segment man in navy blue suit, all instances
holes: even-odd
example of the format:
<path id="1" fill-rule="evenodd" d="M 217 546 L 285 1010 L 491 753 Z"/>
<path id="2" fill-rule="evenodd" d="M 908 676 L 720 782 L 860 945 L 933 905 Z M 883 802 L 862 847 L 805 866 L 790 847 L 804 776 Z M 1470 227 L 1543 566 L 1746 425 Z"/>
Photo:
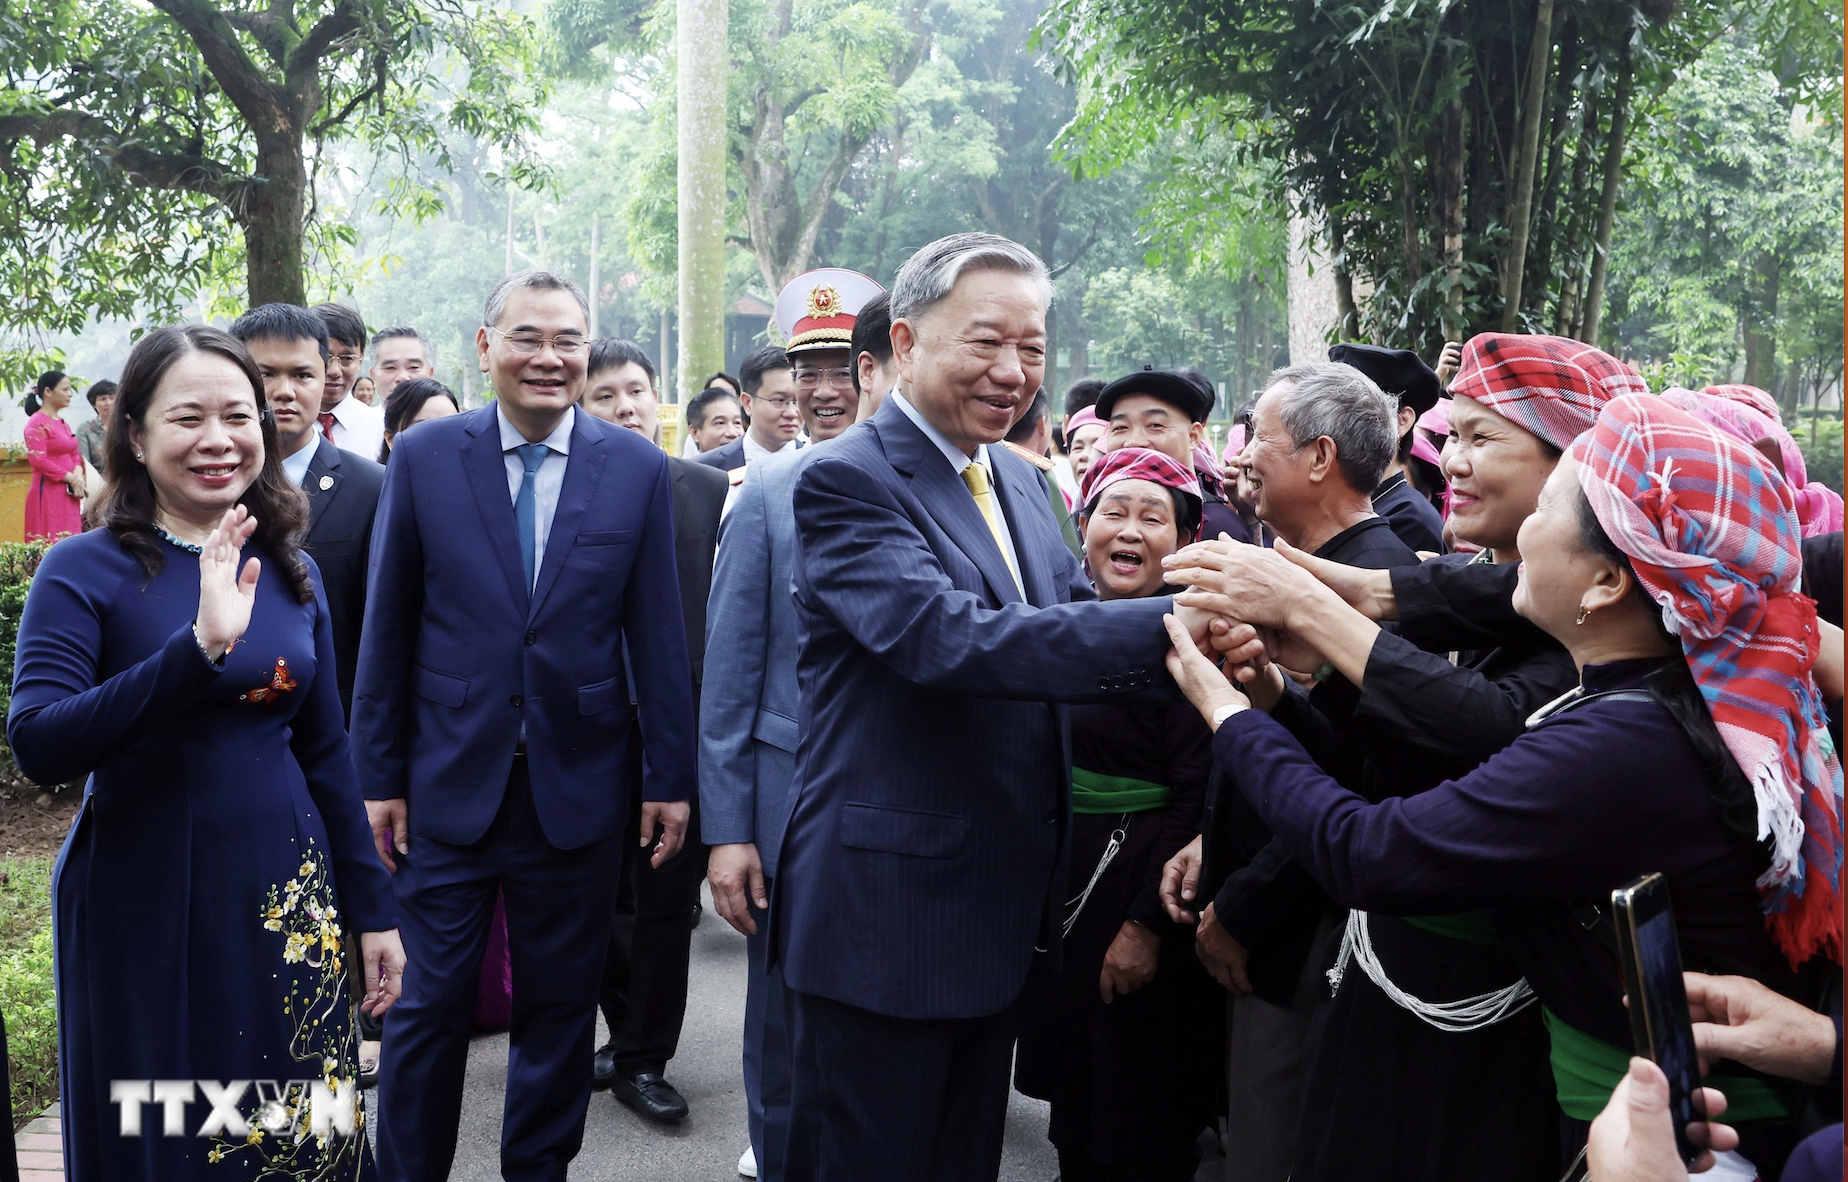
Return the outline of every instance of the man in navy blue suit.
<path id="1" fill-rule="evenodd" d="M 378 1143 L 380 1174 L 394 1182 L 442 1182 L 454 1155 L 476 982 L 497 894 L 504 892 L 513 981 L 512 1026 L 500 1164 L 504 1178 L 562 1180 L 580 1146 L 590 1090 L 596 1000 L 612 917 L 630 791 L 642 791 L 642 843 L 658 866 L 681 846 L 693 784 L 693 708 L 671 519 L 672 483 L 665 455 L 645 439 L 578 411 L 588 354 L 586 297 L 572 282 L 540 270 L 504 277 L 489 296 L 477 352 L 498 396 L 493 406 L 429 423 L 399 438 L 380 501 L 354 711 L 356 756 L 380 857 L 393 872 L 404 937 L 416 961 L 383 1037 Z M 629 783 L 632 683 L 645 743 L 641 785 Z"/>
<path id="2" fill-rule="evenodd" d="M 1064 897 L 1062 857 L 1070 809 L 1069 734 L 1064 703 L 1148 692 L 1165 684 L 1167 598 L 1097 603 L 1052 517 L 1042 474 L 998 445 L 1042 383 L 1050 284 L 1044 264 L 1026 248 L 990 234 L 958 234 L 924 247 L 901 268 L 891 295 L 891 338 L 901 389 L 804 467 L 796 482 L 799 733 L 792 810 L 783 839 L 769 923 L 793 1018 L 790 1182 L 941 1182 L 998 1175 L 1017 1003 L 1038 948 L 1056 957 Z M 1205 618 L 1178 612 L 1196 641 L 1206 636 Z"/>

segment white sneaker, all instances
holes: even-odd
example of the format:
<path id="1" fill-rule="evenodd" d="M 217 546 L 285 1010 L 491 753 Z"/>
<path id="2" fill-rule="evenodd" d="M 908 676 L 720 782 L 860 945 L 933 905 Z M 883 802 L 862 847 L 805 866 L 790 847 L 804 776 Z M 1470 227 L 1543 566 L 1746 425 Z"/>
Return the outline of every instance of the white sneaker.
<path id="1" fill-rule="evenodd" d="M 748 1145 L 737 1164 L 737 1172 L 741 1177 L 753 1179 L 758 1178 L 758 1169 L 753 1149 Z"/>

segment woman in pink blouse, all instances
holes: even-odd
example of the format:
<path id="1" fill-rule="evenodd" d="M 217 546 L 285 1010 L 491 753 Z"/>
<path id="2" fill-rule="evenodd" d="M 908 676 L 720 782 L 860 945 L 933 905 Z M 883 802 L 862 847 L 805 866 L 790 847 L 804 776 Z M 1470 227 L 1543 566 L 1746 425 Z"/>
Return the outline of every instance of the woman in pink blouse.
<path id="1" fill-rule="evenodd" d="M 71 381 L 63 372 L 53 371 L 43 374 L 25 404 L 29 416 L 24 435 L 33 474 L 25 506 L 25 540 L 53 540 L 82 532 L 80 502 L 86 491 L 82 455 L 73 432 L 59 417 L 72 399 Z"/>

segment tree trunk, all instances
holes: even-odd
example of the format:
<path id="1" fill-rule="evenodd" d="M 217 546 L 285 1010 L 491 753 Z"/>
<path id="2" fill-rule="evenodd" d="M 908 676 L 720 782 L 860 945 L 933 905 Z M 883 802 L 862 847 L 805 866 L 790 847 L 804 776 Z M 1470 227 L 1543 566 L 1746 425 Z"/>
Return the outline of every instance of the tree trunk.
<path id="1" fill-rule="evenodd" d="M 1524 282 L 1523 303 L 1534 310 L 1537 316 L 1544 318 L 1548 294 L 1552 284 L 1552 262 L 1557 233 L 1557 215 L 1567 137 L 1566 131 L 1574 89 L 1572 84 L 1577 72 L 1579 44 L 1577 18 L 1568 18 L 1563 27 L 1560 42 L 1560 61 L 1556 72 L 1550 116 L 1545 129 L 1548 145 L 1545 171 L 1539 181 L 1541 196 L 1533 230 L 1538 239 L 1533 253 L 1536 283 Z"/>
<path id="2" fill-rule="evenodd" d="M 600 286 L 599 259 L 601 243 L 599 217 L 593 214 L 590 232 L 587 297 L 589 306 L 588 328 L 590 337 L 594 340 L 600 336 L 599 311 L 599 290 Z"/>
<path id="3" fill-rule="evenodd" d="M 1775 328 L 1781 281 L 1781 261 L 1775 253 L 1767 251 L 1760 254 L 1754 262 L 1743 317 L 1743 339 L 1745 358 L 1744 383 L 1770 391 L 1776 377 L 1776 341 Z"/>
<path id="4" fill-rule="evenodd" d="M 1336 341 L 1359 340 L 1359 317 L 1353 289 L 1352 276 L 1345 259 L 1345 227 L 1338 217 L 1331 216 L 1329 220 L 1332 261 L 1338 319 L 1336 330 Z"/>
<path id="5" fill-rule="evenodd" d="M 1463 279 L 1464 211 L 1468 119 L 1460 94 L 1446 104 L 1443 119 L 1440 185 L 1444 278 L 1444 308 L 1442 330 L 1445 341 L 1462 340 L 1464 336 L 1463 311 L 1464 285 Z"/>
<path id="6" fill-rule="evenodd" d="M 1597 341 L 1616 202 L 1621 183 L 1629 107 L 1634 86 L 1634 58 L 1630 42 L 1627 36 L 1622 51 L 1620 68 L 1603 165 L 1604 171 L 1591 271 L 1583 306 L 1583 323 L 1578 339 L 1594 345 Z"/>
<path id="7" fill-rule="evenodd" d="M 669 401 L 687 401 L 698 392 L 690 386 L 696 376 L 724 368 L 725 235 L 727 134 L 725 86 L 713 84 L 729 75 L 728 7 L 725 0 L 677 0 L 678 228 L 678 261 L 680 338 L 678 356 L 681 398 Z"/>
<path id="8" fill-rule="evenodd" d="M 1570 335 L 1576 326 L 1579 301 L 1585 273 L 1585 253 L 1583 241 L 1583 203 L 1580 197 L 1585 188 L 1600 124 L 1600 93 L 1594 90 L 1586 98 L 1570 183 L 1567 188 L 1568 208 L 1562 218 L 1562 235 L 1567 246 L 1568 271 L 1561 285 L 1561 294 L 1555 310 L 1553 335 Z"/>
<path id="9" fill-rule="evenodd" d="M 1500 327 L 1503 332 L 1516 332 L 1520 325 L 1520 306 L 1533 203 L 1534 181 L 1539 153 L 1540 130 L 1544 122 L 1546 91 L 1551 64 L 1551 28 L 1554 0 L 1538 0 L 1522 108 L 1516 172 L 1510 218 L 1510 239 L 1503 269 L 1503 310 Z"/>
<path id="10" fill-rule="evenodd" d="M 259 141 L 256 174 L 265 180 L 252 188 L 247 212 L 242 219 L 246 242 L 248 301 L 251 307 L 274 302 L 306 305 L 303 263 L 305 196 L 308 179 L 301 152 L 299 134 L 291 138 L 286 133 Z"/>

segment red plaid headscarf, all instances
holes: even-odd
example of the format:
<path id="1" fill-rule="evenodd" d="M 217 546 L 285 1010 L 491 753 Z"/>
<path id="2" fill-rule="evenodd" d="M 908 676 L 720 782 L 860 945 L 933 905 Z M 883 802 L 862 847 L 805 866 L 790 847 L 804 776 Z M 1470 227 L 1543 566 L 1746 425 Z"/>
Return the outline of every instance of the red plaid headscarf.
<path id="1" fill-rule="evenodd" d="M 1226 500 L 1224 472 L 1208 441 L 1203 438 L 1201 442 L 1194 445 L 1191 456 L 1198 489 L 1203 489 L 1221 501 Z M 1094 444 L 1095 451 L 1100 454 L 1107 453 L 1110 447 L 1110 433 L 1106 422 L 1106 432 Z M 1080 504 L 1088 504 L 1090 499 L 1088 495 L 1082 495 Z M 1091 422 L 1103 422 L 1092 413 Z M 1092 471 L 1097 463 L 1094 459 Z"/>
<path id="2" fill-rule="evenodd" d="M 1759 882 L 1768 927 L 1794 966 L 1820 952 L 1842 962 L 1839 885 L 1842 862 L 1842 768 L 1827 735 L 1822 703 L 1811 673 L 1820 643 L 1814 603 L 1798 591 L 1801 574 L 1799 537 L 1791 488 L 1755 450 L 1660 398 L 1626 396 L 1613 400 L 1571 450 L 1580 483 L 1600 524 L 1623 553 L 1676 636 L 1720 734 L 1755 791 L 1760 837 L 1772 839 L 1772 865 Z"/>
<path id="3" fill-rule="evenodd" d="M 1802 536 L 1807 538 L 1843 529 L 1844 507 L 1842 496 L 1819 482 L 1810 482 L 1799 445 L 1776 417 L 1764 414 L 1751 399 L 1735 399 L 1716 393 L 1719 387 L 1710 387 L 1699 393 L 1680 388 L 1664 391 L 1661 396 L 1704 421 L 1750 444 L 1769 438 L 1778 446 L 1783 471 L 1793 490 Z M 1739 386 L 1732 389 L 1764 393 L 1752 387 Z"/>
<path id="4" fill-rule="evenodd" d="M 1128 480 L 1145 480 L 1189 495 L 1198 503 L 1202 501 L 1201 485 L 1195 474 L 1166 454 L 1149 448 L 1127 447 L 1103 453 L 1093 460 L 1085 475 L 1080 498 L 1080 506 L 1087 515 L 1105 490 L 1113 485 Z"/>
<path id="5" fill-rule="evenodd" d="M 1494 410 L 1564 452 L 1579 435 L 1591 428 L 1602 406 L 1619 395 L 1649 393 L 1641 377 L 1626 364 L 1591 346 L 1568 338 L 1538 335 L 1487 333 L 1471 338 L 1464 346 L 1460 369 L 1450 387 L 1451 395 L 1466 397 Z"/>

